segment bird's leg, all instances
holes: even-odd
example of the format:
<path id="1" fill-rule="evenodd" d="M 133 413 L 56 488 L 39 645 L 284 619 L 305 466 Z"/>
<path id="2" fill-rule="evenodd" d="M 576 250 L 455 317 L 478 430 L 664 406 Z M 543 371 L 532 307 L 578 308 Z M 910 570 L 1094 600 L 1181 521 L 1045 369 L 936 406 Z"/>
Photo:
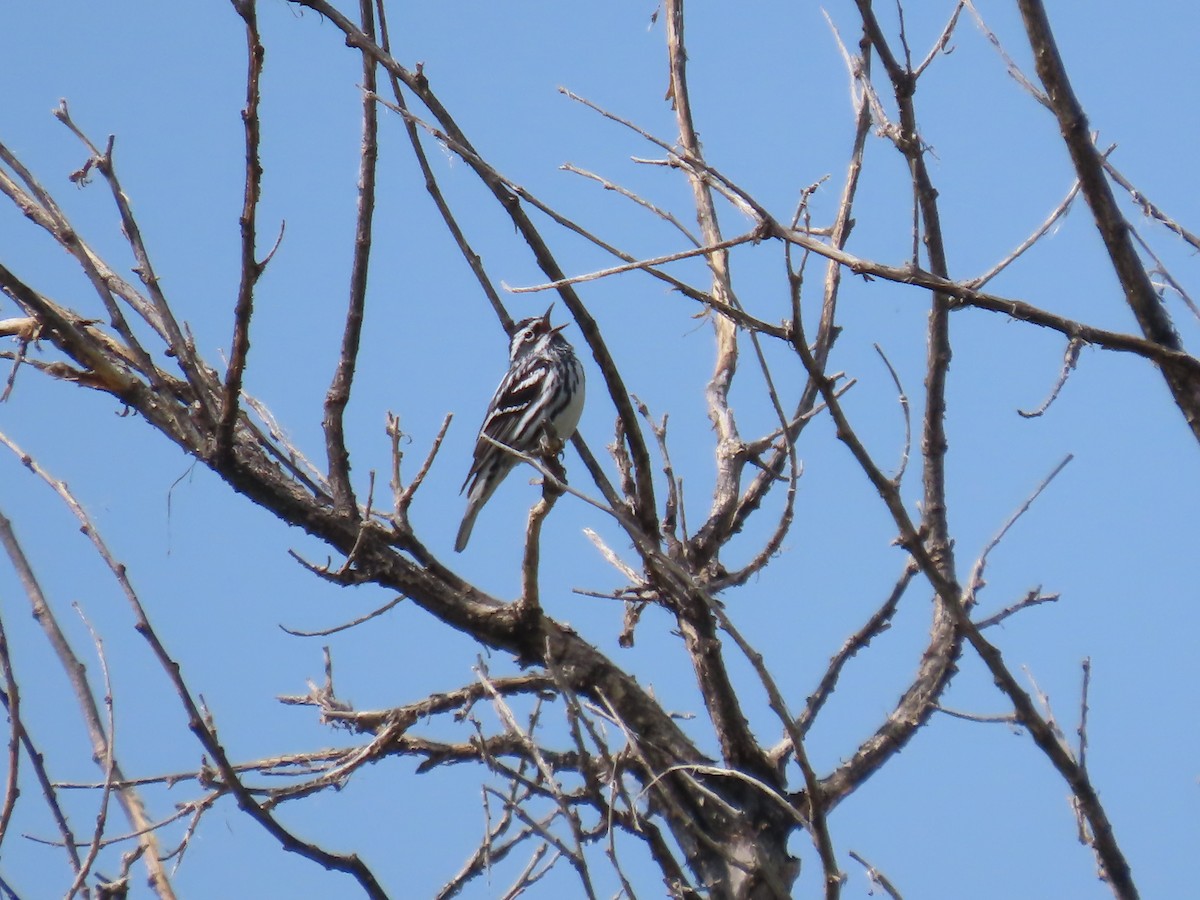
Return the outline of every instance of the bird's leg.
<path id="1" fill-rule="evenodd" d="M 543 428 L 538 451 L 538 455 L 546 469 L 559 483 L 567 484 L 566 471 L 561 459 L 565 450 L 565 442 L 546 424 Z M 562 493 L 556 486 L 556 496 Z"/>

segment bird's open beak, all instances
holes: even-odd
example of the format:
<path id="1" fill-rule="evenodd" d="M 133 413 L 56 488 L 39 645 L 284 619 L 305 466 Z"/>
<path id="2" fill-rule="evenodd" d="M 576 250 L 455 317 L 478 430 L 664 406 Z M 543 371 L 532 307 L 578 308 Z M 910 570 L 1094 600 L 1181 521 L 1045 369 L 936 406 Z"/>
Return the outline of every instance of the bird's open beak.
<path id="1" fill-rule="evenodd" d="M 548 328 L 550 324 L 550 317 L 554 306 L 553 302 L 541 319 Z M 559 326 L 549 329 L 549 334 L 557 334 L 570 325 L 570 321 Z"/>

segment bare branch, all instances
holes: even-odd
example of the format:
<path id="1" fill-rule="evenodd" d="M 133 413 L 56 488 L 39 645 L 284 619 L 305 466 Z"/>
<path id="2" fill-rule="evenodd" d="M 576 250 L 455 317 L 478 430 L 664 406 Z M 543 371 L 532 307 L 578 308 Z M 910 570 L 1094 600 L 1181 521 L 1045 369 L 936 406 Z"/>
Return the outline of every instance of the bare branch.
<path id="1" fill-rule="evenodd" d="M 0 698 L 8 715 L 9 729 L 8 752 L 8 769 L 5 782 L 3 803 L 0 807 L 0 844 L 4 842 L 19 794 L 20 754 L 21 741 L 26 737 L 21 717 L 20 692 L 12 665 L 7 636 L 0 619 L 0 673 L 3 677 L 4 685 Z M 0 528 L 11 530 L 11 523 L 0 514 Z M 77 858 L 72 861 L 77 872 L 82 868 Z"/>
<path id="2" fill-rule="evenodd" d="M 1153 267 L 1147 271 L 1161 300 L 1168 288 L 1176 293 L 1188 308 L 1195 318 L 1200 319 L 1200 307 L 1185 288 L 1171 273 L 1158 255 L 1137 229 L 1131 226 L 1130 230 L 1138 244 L 1153 263 Z M 1162 285 L 1155 282 L 1156 277 L 1161 279 Z"/>
<path id="3" fill-rule="evenodd" d="M 1099 328 L 1049 312 L 1025 301 L 977 291 L 963 284 L 910 266 L 898 267 L 866 260 L 833 248 L 799 231 L 789 230 L 775 223 L 769 226 L 773 235 L 838 263 L 858 274 L 916 286 L 952 297 L 956 304 L 990 311 L 1056 331 L 1111 350 L 1133 353 L 1168 367 L 1177 368 L 1195 377 L 1200 377 L 1200 361 L 1183 351 L 1134 335 Z"/>
<path id="4" fill-rule="evenodd" d="M 700 240 L 670 212 L 662 209 L 635 193 L 594 173 L 580 168 L 567 162 L 559 167 L 563 170 L 597 182 L 606 190 L 616 192 L 637 204 L 672 225 L 684 235 L 693 246 L 700 247 Z"/>
<path id="5" fill-rule="evenodd" d="M 898 393 L 898 402 L 901 408 L 905 426 L 904 447 L 900 462 L 893 480 L 897 485 L 901 484 L 909 460 L 911 448 L 911 418 L 909 401 L 897 373 L 880 346 L 876 343 L 874 347 L 886 366 Z"/>
<path id="6" fill-rule="evenodd" d="M 108 666 L 101 640 L 77 603 L 74 608 L 91 634 L 95 646 L 104 684 L 104 700 L 106 709 L 105 738 L 105 756 L 96 762 L 102 765 L 104 773 L 104 784 L 91 842 L 86 856 L 66 894 L 71 899 L 82 887 L 93 866 L 102 846 L 108 816 L 109 802 L 113 791 L 116 774 L 114 750 L 116 739 L 113 690 Z"/>
<path id="7" fill-rule="evenodd" d="M 54 479 L 5 435 L 0 432 L 0 440 L 56 493 L 81 523 L 81 527 L 121 588 L 135 616 L 135 628 L 146 639 L 176 691 L 189 717 L 189 727 L 216 764 L 225 782 L 242 808 L 284 847 L 328 868 L 345 872 L 355 877 L 368 895 L 377 900 L 385 900 L 386 896 L 370 871 L 357 856 L 331 853 L 298 838 L 285 829 L 253 798 L 242 783 L 180 674 L 179 667 L 167 652 L 150 623 L 145 611 L 126 574 L 124 566 L 116 562 L 84 510 L 63 482 Z M 159 852 L 141 803 L 131 788 L 124 788 L 117 793 L 132 824 L 142 831 L 141 839 L 147 850 L 145 855 L 156 889 L 164 899 L 175 896 L 159 863 Z M 61 632 L 48 616 L 48 609 L 30 574 L 31 598 L 46 617 L 44 624 L 69 673 L 78 668 Z M 75 683 L 77 698 L 88 722 L 99 758 L 104 758 L 103 731 L 90 693 L 80 676 Z M 124 776 L 114 763 L 114 781 L 125 782 Z"/>
<path id="8" fill-rule="evenodd" d="M 552 282 L 526 287 L 513 287 L 505 285 L 506 290 L 512 293 L 526 293 L 557 289 L 564 286 L 595 280 L 614 275 L 636 270 L 643 270 L 666 263 L 703 255 L 705 256 L 746 243 L 758 240 L 759 236 L 756 230 L 733 238 L 720 240 L 713 244 L 609 268 L 586 274 L 561 279 Z"/>
<path id="9" fill-rule="evenodd" d="M 122 231 L 130 244 L 136 263 L 134 270 L 146 288 L 152 309 L 147 307 L 132 291 L 121 291 L 122 295 L 148 324 L 164 337 L 172 355 L 176 357 L 184 374 L 192 388 L 203 413 L 211 419 L 213 411 L 210 399 L 215 384 L 209 373 L 201 364 L 193 345 L 185 336 L 162 290 L 129 200 L 122 188 L 116 172 L 113 152 L 114 138 L 110 135 L 105 151 L 101 152 L 71 118 L 66 101 L 62 99 L 54 113 L 93 154 L 89 159 L 108 184 L 121 219 Z"/>
<path id="10" fill-rule="evenodd" d="M 1057 594 L 1043 594 L 1040 586 L 1031 590 L 1019 601 L 986 618 L 977 620 L 976 625 L 981 630 L 991 627 L 1026 608 L 1049 602 L 1057 602 L 1061 597 Z"/>
<path id="11" fill-rule="evenodd" d="M 1074 458 L 1074 454 L 1067 454 L 1051 471 L 1002 526 L 983 548 L 973 567 L 967 583 L 967 589 L 963 599 L 963 608 L 968 610 L 975 605 L 978 592 L 986 584 L 983 577 L 989 554 L 999 543 L 1021 516 L 1027 512 L 1033 503 L 1057 476 Z"/>
<path id="12" fill-rule="evenodd" d="M 249 324 L 253 309 L 254 289 L 263 269 L 256 257 L 256 219 L 261 190 L 262 166 L 259 158 L 260 130 L 259 118 L 260 82 L 265 52 L 259 37 L 257 21 L 256 0 L 230 0 L 245 24 L 247 53 L 246 104 L 242 114 L 245 136 L 245 182 L 243 208 L 239 219 L 241 235 L 241 278 L 234 314 L 234 327 L 229 360 L 221 398 L 220 417 L 215 434 L 214 454 L 218 460 L 228 460 L 232 451 L 234 430 L 238 415 L 238 405 L 249 346 Z"/>
<path id="13" fill-rule="evenodd" d="M 1016 713 L 994 714 L 994 715 L 971 713 L 955 710 L 939 704 L 936 711 L 951 717 L 966 721 L 984 724 L 1005 724 L 1016 727 L 1020 724 Z"/>
<path id="14" fill-rule="evenodd" d="M 1077 179 L 1072 185 L 1064 199 L 1049 215 L 1046 220 L 1011 252 L 983 274 L 966 283 L 973 289 L 979 289 L 1010 265 L 1053 228 L 1058 221 L 1065 216 L 1080 188 L 1080 184 Z"/>
<path id="15" fill-rule="evenodd" d="M 1077 757 L 1079 762 L 1080 768 L 1086 771 L 1087 767 L 1087 754 L 1088 744 L 1087 727 L 1089 708 L 1088 702 L 1091 674 L 1091 657 L 1085 657 L 1081 664 L 1082 674 L 1080 717 L 1077 733 L 1079 738 Z"/>
<path id="16" fill-rule="evenodd" d="M 392 486 L 395 497 L 395 517 L 398 524 L 406 522 L 408 511 L 416 492 L 420 487 L 429 471 L 438 452 L 452 420 L 454 414 L 447 413 L 432 443 L 428 454 L 409 485 L 401 490 L 399 478 L 399 462 L 400 456 L 398 448 L 399 433 L 399 418 L 389 414 L 388 432 L 393 438 L 394 477 Z"/>
<path id="17" fill-rule="evenodd" d="M 1034 418 L 1043 415 L 1057 398 L 1065 384 L 1071 372 L 1075 369 L 1083 342 L 1073 337 L 1067 345 L 1060 374 L 1048 397 L 1038 408 L 1032 411 L 1017 410 L 1018 414 L 1025 418 Z"/>
<path id="18" fill-rule="evenodd" d="M 888 628 L 898 606 L 899 601 L 919 569 L 916 563 L 910 559 L 885 602 L 868 620 L 863 626 L 847 639 L 832 659 L 816 690 L 809 697 L 803 711 L 797 719 L 797 728 L 801 734 L 807 734 L 825 703 L 835 690 L 842 671 L 847 662 L 868 646 L 873 639 Z M 776 752 L 790 751 L 790 746 L 786 744 Z"/>
<path id="19" fill-rule="evenodd" d="M 583 853 L 581 827 L 578 817 L 564 796 L 555 773 L 538 746 L 526 730 L 521 727 L 511 709 L 491 684 L 485 664 L 481 658 L 478 662 L 476 668 L 481 684 L 490 695 L 495 709 L 508 730 L 520 739 L 531 759 L 538 768 L 543 784 L 553 797 L 561 814 L 571 827 L 574 843 L 574 848 L 568 848 L 546 830 L 541 830 L 542 836 L 570 861 L 575 868 L 587 897 L 595 900 L 595 894 Z M 519 817 L 523 817 L 522 809 L 513 810 Z"/>
<path id="20" fill-rule="evenodd" d="M 556 477 L 543 479 L 542 496 L 529 512 L 522 566 L 522 591 L 518 604 L 517 614 L 522 617 L 535 617 L 541 613 L 538 582 L 538 572 L 540 564 L 540 537 L 543 523 L 562 492 L 556 485 L 565 483 L 565 472 L 554 451 L 550 450 L 543 455 L 543 463 Z"/>
<path id="21" fill-rule="evenodd" d="M 975 21 L 977 26 L 998 53 L 1005 65 L 1008 74 L 1040 104 L 1049 110 L 1051 102 L 1044 92 L 1035 85 L 1029 77 L 1025 75 L 1012 57 L 1007 53 L 996 34 L 987 26 L 972 0 L 965 0 L 965 4 Z"/>
<path id="22" fill-rule="evenodd" d="M 922 62 L 917 66 L 913 73 L 913 78 L 919 78 L 937 56 L 943 53 L 947 55 L 953 52 L 953 48 L 948 48 L 949 42 L 958 23 L 962 10 L 966 4 L 964 0 L 960 0 L 956 6 L 941 34 Z"/>
<path id="23" fill-rule="evenodd" d="M 40 332 L 40 324 L 36 318 L 30 317 L 23 317 L 19 319 L 9 319 L 0 321 L 0 334 L 10 334 L 16 336 L 18 340 L 18 349 L 13 356 L 13 364 L 10 370 L 3 392 L 0 392 L 0 403 L 6 402 L 10 397 L 15 384 L 16 375 L 21 365 L 25 360 L 30 342 L 36 340 Z"/>
<path id="24" fill-rule="evenodd" d="M 404 596 L 398 596 L 387 603 L 364 615 L 342 624 L 325 629 L 310 631 L 289 628 L 282 625 L 278 627 L 289 635 L 300 637 L 310 637 L 327 636 L 350 629 L 373 619 L 389 611 L 404 600 Z"/>
<path id="25" fill-rule="evenodd" d="M 344 433 L 344 413 L 349 400 L 356 367 L 363 323 L 372 234 L 378 149 L 378 110 L 371 97 L 376 87 L 376 63 L 364 54 L 362 58 L 363 82 L 366 93 L 362 99 L 362 134 L 355 236 L 348 304 L 338 362 L 326 395 L 323 421 L 330 482 L 335 504 L 348 514 L 357 516 L 358 512 L 350 477 L 350 461 Z M 360 0 L 360 16 L 364 33 L 374 38 L 375 33 L 372 0 Z"/>
<path id="26" fill-rule="evenodd" d="M 1114 166 L 1106 153 L 1102 160 L 1103 168 L 1111 178 L 1130 195 L 1131 199 L 1142 209 L 1144 215 L 1156 220 L 1165 227 L 1179 236 L 1195 249 L 1200 250 L 1200 237 L 1183 227 L 1170 217 L 1151 201 L 1139 190 Z"/>
<path id="27" fill-rule="evenodd" d="M 111 758 L 110 740 L 86 677 L 84 665 L 72 649 L 47 602 L 36 576 L 17 539 L 9 519 L 0 514 L 0 542 L 5 549 L 31 604 L 34 616 L 41 626 L 72 686 L 79 709 L 93 745 L 94 759 L 104 768 L 106 785 L 125 782 L 125 778 L 115 758 Z M 147 829 L 150 823 L 139 795 L 133 787 L 126 785 L 117 790 L 118 799 L 131 825 L 142 832 L 139 841 L 147 851 L 145 857 L 151 886 L 162 900 L 170 900 L 175 896 L 168 877 L 160 865 L 157 839 Z M 29 468 L 42 477 L 61 495 L 66 489 L 62 483 L 49 479 L 32 458 L 25 454 L 5 435 L 0 432 L 0 441 L 16 454 Z M 75 855 L 76 873 L 87 877 L 84 865 Z"/>
<path id="28" fill-rule="evenodd" d="M 872 885 L 877 885 L 893 900 L 902 900 L 902 896 L 889 879 L 879 870 L 854 850 L 849 850 L 848 853 L 855 861 L 860 863 L 866 871 L 867 876 Z"/>
<path id="29" fill-rule="evenodd" d="M 1128 224 L 1118 207 L 1105 173 L 1102 158 L 1091 139 L 1086 116 L 1074 92 L 1061 57 L 1044 7 L 1040 0 L 1017 0 L 1038 71 L 1085 195 L 1115 272 L 1124 290 L 1126 300 L 1148 341 L 1181 352 L 1183 347 L 1170 318 L 1160 301 L 1132 243 Z M 1163 365 L 1162 374 L 1194 436 L 1200 441 L 1200 380 L 1192 372 L 1173 365 Z M 1133 888 L 1126 871 L 1111 872 L 1115 887 Z M 1111 861 L 1119 870 L 1123 861 L 1114 857 Z"/>

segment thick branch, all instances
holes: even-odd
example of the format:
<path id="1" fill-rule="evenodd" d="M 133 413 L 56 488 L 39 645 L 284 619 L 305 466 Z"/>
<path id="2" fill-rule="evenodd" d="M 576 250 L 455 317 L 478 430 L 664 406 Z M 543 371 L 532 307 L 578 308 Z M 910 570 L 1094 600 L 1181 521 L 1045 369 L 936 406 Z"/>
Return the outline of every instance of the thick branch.
<path id="1" fill-rule="evenodd" d="M 1092 140 L 1086 115 L 1074 92 L 1041 0 L 1017 0 L 1034 56 L 1038 76 L 1046 90 L 1051 108 L 1059 123 L 1061 133 L 1115 272 L 1124 290 L 1126 301 L 1148 341 L 1182 353 L 1183 345 L 1137 254 L 1128 223 L 1121 213 L 1109 182 L 1105 176 L 1104 159 Z M 1162 365 L 1164 378 L 1195 437 L 1200 441 L 1200 379 L 1180 366 Z"/>

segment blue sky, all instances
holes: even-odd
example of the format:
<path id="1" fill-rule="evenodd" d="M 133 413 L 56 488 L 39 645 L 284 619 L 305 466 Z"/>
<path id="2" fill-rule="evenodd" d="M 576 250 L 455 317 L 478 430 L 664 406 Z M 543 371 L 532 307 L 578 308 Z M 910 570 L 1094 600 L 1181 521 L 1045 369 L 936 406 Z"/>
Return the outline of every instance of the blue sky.
<path id="1" fill-rule="evenodd" d="M 1200 492 L 1195 443 L 1156 372 L 1142 361 L 1089 348 L 1049 414 L 1026 421 L 1056 381 L 1065 344 L 1056 336 L 987 312 L 956 312 L 948 416 L 950 521 L 963 574 L 985 543 L 1065 454 L 1073 461 L 992 555 L 981 607 L 999 610 L 1038 585 L 1063 597 L 991 632 L 1014 671 L 1029 669 L 1069 737 L 1077 724 L 1081 659 L 1091 657 L 1090 769 L 1144 896 L 1181 896 L 1198 840 L 1195 543 Z M 373 623 L 326 640 L 289 637 L 277 627 L 326 628 L 383 604 L 386 594 L 323 586 L 288 558 L 288 548 L 323 561 L 322 547 L 264 515 L 105 398 L 22 371 L 0 427 L 77 493 L 128 570 L 160 634 L 214 714 L 223 743 L 236 761 L 346 741 L 275 698 L 321 678 L 321 643 L 331 645 L 339 693 L 361 708 L 390 707 L 470 681 L 480 648 L 403 604 Z M 79 231 L 121 271 L 132 265 L 104 184 L 68 184 L 86 153 L 50 113 L 62 97 L 95 141 L 115 133 L 117 165 L 170 298 L 211 362 L 227 353 L 237 279 L 244 54 L 240 21 L 227 5 L 123 2 L 6 4 L 0 13 L 0 137 L 54 192 Z M 397 58 L 424 70 L 475 145 L 505 174 L 628 251 L 647 258 L 685 248 L 674 229 L 559 167 L 567 161 L 637 190 L 691 224 L 690 191 L 678 174 L 629 161 L 659 154 L 637 137 L 561 96 L 560 84 L 670 140 L 664 36 L 651 4 L 528 3 L 398 4 L 391 23 Z M 475 428 L 505 364 L 505 339 L 424 192 L 398 119 L 384 114 L 376 243 L 359 381 L 346 419 L 357 491 L 388 469 L 385 411 L 400 414 L 410 475 L 449 411 L 455 421 L 412 514 L 432 550 L 498 597 L 518 591 L 521 528 L 532 493 L 518 472 L 482 514 L 467 554 L 451 554 Z M 321 404 L 336 358 L 349 274 L 359 133 L 359 63 L 327 21 L 272 0 L 259 9 L 265 45 L 262 245 L 286 219 L 286 235 L 259 288 L 246 385 L 314 459 L 322 459 Z M 879 865 L 907 897 L 1104 897 L 1089 851 L 1077 844 L 1065 786 L 1023 732 L 940 717 L 835 813 L 830 826 L 854 898 L 869 888 L 849 849 Z M 687 12 L 692 97 L 707 159 L 785 220 L 804 186 L 832 175 L 811 203 L 815 223 L 834 213 L 853 125 L 846 70 L 816 4 L 760 3 L 743 14 L 695 2 Z M 1073 177 L 1053 119 L 1024 93 L 966 15 L 947 54 L 922 78 L 916 101 L 955 278 L 979 275 L 1036 227 L 1066 194 Z M 823 418 L 805 432 L 797 520 L 779 560 L 726 602 L 799 707 L 844 639 L 881 603 L 904 564 L 883 506 Z M 1065 59 L 1099 142 L 1137 186 L 1186 226 L 1200 221 L 1190 60 L 1200 12 L 1184 2 L 1128 8 L 1067 1 L 1050 10 Z M 118 753 L 127 772 L 144 775 L 195 770 L 201 755 L 114 586 L 61 504 L 12 458 L 0 455 L 0 498 L 79 653 L 95 656 L 74 601 L 102 635 L 114 683 Z M 308 839 L 359 852 L 396 896 L 428 896 L 460 867 L 483 827 L 478 770 L 411 776 L 412 762 L 389 760 L 360 773 L 346 790 L 288 808 L 281 818 Z M 689 302 L 637 273 L 587 284 L 582 290 L 634 392 L 669 423 L 692 523 L 703 520 L 714 467 L 702 389 L 712 364 L 712 335 Z M 580 532 L 591 526 L 625 547 L 597 512 L 567 497 L 551 518 L 543 590 L 547 609 L 624 662 L 674 710 L 701 711 L 689 666 L 662 613 L 649 612 L 633 651 L 616 649 L 621 609 L 570 592 L 620 586 Z M 834 366 L 858 379 L 845 404 L 864 441 L 887 466 L 899 459 L 904 428 L 889 375 L 871 346 L 880 343 L 916 402 L 923 374 L 926 297 L 914 288 L 846 279 Z M 352 882 L 284 853 L 228 803 L 209 813 L 175 878 L 179 894 L 307 897 L 354 896 Z M 1110 329 L 1134 329 L 1084 205 L 989 288 Z M 928 630 L 927 590 L 911 590 L 892 628 L 852 664 L 809 742 L 814 765 L 827 772 L 881 722 L 914 668 Z M 0 569 L 0 604 L 33 733 L 59 780 L 96 778 L 67 687 L 8 568 Z M 493 280 L 516 286 L 545 280 L 467 167 L 433 143 L 429 155 Z M 911 243 L 909 193 L 901 158 L 884 140 L 870 140 L 852 252 L 901 264 Z M 0 260 L 44 293 L 86 311 L 98 304 L 65 255 L 11 208 L 0 208 Z M 0 874 L 25 898 L 65 891 L 63 854 L 20 836 L 53 834 L 31 783 L 0 854 Z M 788 315 L 780 248 L 761 244 L 733 255 L 735 285 L 747 309 L 770 322 Z M 968 654 L 945 704 L 978 714 L 1009 711 L 984 669 Z M 745 436 L 772 424 L 748 353 L 731 400 Z M 923 57 L 953 5 L 917 3 L 905 14 L 914 54 Z M 1032 75 L 1013 4 L 978 4 L 1015 59 Z M 595 451 L 611 440 L 613 414 L 592 367 L 593 395 L 580 428 Z M 1137 220 L 1177 279 L 1194 286 L 1195 260 L 1183 245 Z M 612 262 L 577 239 L 547 229 L 566 270 L 583 273 Z M 774 522 L 775 506 L 728 549 L 727 565 L 747 560 Z M 743 666 L 751 721 L 769 743 L 779 731 Z M 807 840 L 795 841 L 805 863 L 796 896 L 815 896 L 821 869 Z M 145 797 L 159 817 L 197 792 L 183 784 Z M 852 3 L 825 7 L 848 43 L 857 39 Z M 1173 298 L 1167 301 L 1186 344 L 1196 345 L 1197 324 Z M 543 312 L 548 295 L 513 295 L 513 316 Z M 467 895 L 498 896 L 516 870 L 502 869 Z M 776 377 L 798 387 L 798 365 L 771 348 Z M 71 795 L 78 829 L 90 828 L 94 796 Z M 693 260 L 672 270 L 703 286 L 703 266 Z M 565 870 L 538 897 L 573 890 Z M 736 211 L 723 211 L 726 235 L 746 227 Z M 920 473 L 910 470 L 905 491 L 916 502 Z M 107 851 L 98 870 L 114 872 L 119 852 Z"/>

